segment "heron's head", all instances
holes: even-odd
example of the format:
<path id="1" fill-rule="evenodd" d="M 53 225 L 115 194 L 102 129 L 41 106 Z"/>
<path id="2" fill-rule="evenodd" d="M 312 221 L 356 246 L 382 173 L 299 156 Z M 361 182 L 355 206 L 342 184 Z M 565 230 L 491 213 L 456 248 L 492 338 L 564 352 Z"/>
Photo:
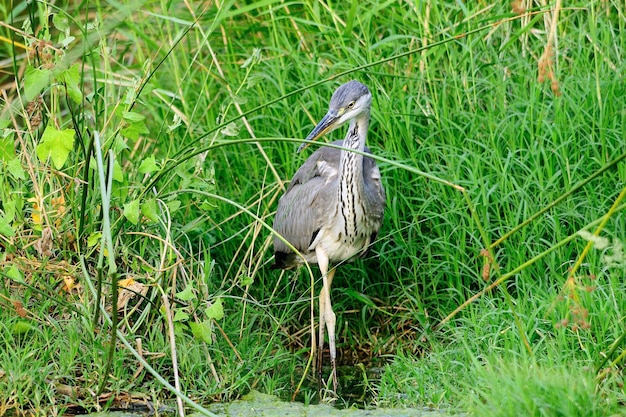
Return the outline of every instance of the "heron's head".
<path id="1" fill-rule="evenodd" d="M 330 101 L 328 112 L 306 138 L 307 141 L 313 141 L 338 128 L 346 122 L 370 111 L 371 99 L 371 94 L 368 88 L 363 84 L 357 81 L 353 80 L 340 86 L 334 93 Z M 306 141 L 299 147 L 298 152 L 299 152 L 309 145 Z"/>

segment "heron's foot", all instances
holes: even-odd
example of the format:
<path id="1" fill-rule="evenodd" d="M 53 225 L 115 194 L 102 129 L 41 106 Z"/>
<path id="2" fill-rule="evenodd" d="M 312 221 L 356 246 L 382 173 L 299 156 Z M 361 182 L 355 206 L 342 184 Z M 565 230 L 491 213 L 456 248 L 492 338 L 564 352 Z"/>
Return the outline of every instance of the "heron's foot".
<path id="1" fill-rule="evenodd" d="M 318 390 L 321 402 L 332 403 L 337 399 L 338 380 L 337 377 L 336 362 L 334 359 L 331 359 L 331 368 L 330 373 L 325 379 L 322 367 L 322 361 L 323 357 L 321 348 L 317 356 L 316 356 L 318 384 Z"/>
<path id="2" fill-rule="evenodd" d="M 333 391 L 336 396 L 338 387 L 337 376 L 336 363 L 335 358 L 331 359 L 331 368 L 332 366 L 331 375 L 332 383 L 333 387 Z"/>

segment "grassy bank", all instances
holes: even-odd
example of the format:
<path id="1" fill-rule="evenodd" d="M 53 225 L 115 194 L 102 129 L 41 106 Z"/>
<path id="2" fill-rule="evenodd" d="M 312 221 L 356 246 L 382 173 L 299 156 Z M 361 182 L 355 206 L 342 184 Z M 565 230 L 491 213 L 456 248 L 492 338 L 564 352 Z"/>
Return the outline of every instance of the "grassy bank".
<path id="1" fill-rule="evenodd" d="M 541 6 L 533 3 L 276 2 L 197 4 L 131 1 L 123 3 L 15 3 L 2 10 L 0 57 L 3 66 L 0 150 L 0 335 L 7 348 L 0 351 L 0 413 L 30 410 L 42 415 L 114 405 L 126 399 L 172 405 L 177 390 L 199 404 L 232 400 L 254 389 L 288 399 L 297 391 L 308 360 L 312 295 L 309 272 L 271 272 L 271 225 L 278 197 L 306 155 L 295 154 L 296 145 L 325 113 L 331 93 L 341 82 L 358 78 L 372 90 L 373 105 L 368 144 L 378 158 L 388 197 L 385 222 L 369 258 L 338 268 L 333 291 L 341 366 L 381 370 L 343 383 L 340 403 L 359 400 L 369 405 L 437 407 L 483 415 L 615 415 L 624 399 L 622 372 L 626 223 L 625 84 L 626 12 L 622 4 L 601 1 Z M 316 384 L 309 379 L 299 391 L 298 400 L 316 401 Z"/>

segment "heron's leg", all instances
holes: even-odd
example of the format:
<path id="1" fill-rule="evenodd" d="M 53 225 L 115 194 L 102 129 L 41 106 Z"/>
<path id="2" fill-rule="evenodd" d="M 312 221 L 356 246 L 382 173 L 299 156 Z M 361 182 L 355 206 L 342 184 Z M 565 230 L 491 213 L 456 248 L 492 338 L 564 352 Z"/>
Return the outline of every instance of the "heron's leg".
<path id="1" fill-rule="evenodd" d="M 321 274 L 322 274 L 323 284 L 319 297 L 319 318 L 318 349 L 316 357 L 317 364 L 318 377 L 321 381 L 322 377 L 322 364 L 324 340 L 325 320 L 326 298 L 328 265 L 329 263 L 328 258 L 324 251 L 317 247 L 316 251 L 316 255 Z"/>
<path id="2" fill-rule="evenodd" d="M 324 318 L 325 300 L 326 300 L 324 288 L 320 289 L 319 302 L 319 311 L 318 334 L 318 347 L 316 355 L 316 364 L 318 375 L 321 380 L 322 368 L 323 349 L 324 343 L 324 333 L 325 325 Z"/>
<path id="3" fill-rule="evenodd" d="M 336 353 L 335 333 L 336 316 L 332 308 L 330 294 L 331 286 L 335 271 L 334 267 L 327 274 L 325 285 L 327 283 L 325 314 L 325 318 L 326 326 L 328 331 L 329 345 L 332 372 L 331 377 L 333 385 L 333 391 L 336 395 L 337 389 Z"/>

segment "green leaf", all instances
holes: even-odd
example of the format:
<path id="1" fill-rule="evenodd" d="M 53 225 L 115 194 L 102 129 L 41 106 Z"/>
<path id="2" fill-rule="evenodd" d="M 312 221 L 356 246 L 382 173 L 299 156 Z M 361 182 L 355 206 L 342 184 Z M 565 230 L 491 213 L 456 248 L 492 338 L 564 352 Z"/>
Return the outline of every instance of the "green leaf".
<path id="1" fill-rule="evenodd" d="M 4 137 L 0 137 L 0 161 L 8 161 L 12 160 L 16 158 L 13 136 L 12 134 L 8 134 L 8 135 Z"/>
<path id="2" fill-rule="evenodd" d="M 88 247 L 93 247 L 99 243 L 102 238 L 102 233 L 100 232 L 94 232 L 96 233 L 92 233 L 88 236 L 87 243 Z"/>
<path id="3" fill-rule="evenodd" d="M 25 180 L 26 178 L 21 162 L 18 158 L 14 158 L 7 163 L 7 168 L 9 173 L 16 179 Z"/>
<path id="4" fill-rule="evenodd" d="M 210 211 L 216 208 L 217 206 L 217 204 L 211 201 L 204 200 L 199 206 L 201 210 L 208 211 Z"/>
<path id="5" fill-rule="evenodd" d="M 6 276 L 11 279 L 17 282 L 24 282 L 23 276 L 22 275 L 19 269 L 14 265 L 11 265 L 5 272 Z"/>
<path id="6" fill-rule="evenodd" d="M 114 151 L 116 155 L 120 153 L 125 150 L 130 149 L 126 142 L 125 138 L 121 135 L 116 135 L 116 137 L 114 143 Z"/>
<path id="7" fill-rule="evenodd" d="M 189 325 L 191 329 L 193 335 L 195 339 L 200 340 L 208 344 L 212 344 L 212 324 L 209 320 L 205 320 L 201 322 L 190 322 Z"/>
<path id="8" fill-rule="evenodd" d="M 12 327 L 12 334 L 16 335 L 20 334 L 24 334 L 30 331 L 36 330 L 38 328 L 34 326 L 34 325 L 27 321 L 21 320 L 16 322 L 15 322 Z"/>
<path id="9" fill-rule="evenodd" d="M 147 218 L 153 222 L 158 222 L 158 208 L 157 204 L 156 199 L 150 199 L 141 204 L 141 213 Z"/>
<path id="10" fill-rule="evenodd" d="M 217 320 L 221 320 L 224 316 L 224 312 L 221 298 L 217 298 L 206 310 L 206 314 L 208 318 L 211 318 Z"/>
<path id="11" fill-rule="evenodd" d="M 166 204 L 170 212 L 172 213 L 179 209 L 181 205 L 182 204 L 180 200 L 171 200 Z"/>
<path id="12" fill-rule="evenodd" d="M 120 131 L 122 135 L 130 139 L 134 140 L 138 139 L 141 134 L 146 134 L 150 132 L 143 121 L 136 121 L 138 122 L 133 122 Z"/>
<path id="13" fill-rule="evenodd" d="M 24 95 L 25 101 L 30 102 L 46 88 L 51 85 L 51 71 L 46 69 L 38 69 L 28 66 L 25 71 L 24 78 Z"/>
<path id="14" fill-rule="evenodd" d="M 185 322 L 174 322 L 174 333 L 176 336 L 180 336 L 185 335 L 188 328 L 186 324 L 183 323 Z"/>
<path id="15" fill-rule="evenodd" d="M 49 125 L 46 128 L 42 136 L 42 140 L 37 147 L 36 151 L 39 158 L 42 162 L 46 162 L 50 157 L 56 169 L 61 169 L 67 160 L 70 152 L 73 148 L 74 142 L 75 131 L 72 129 L 57 130 L 54 126 Z"/>
<path id="16" fill-rule="evenodd" d="M 113 172 L 113 180 L 119 183 L 123 182 L 124 180 L 124 175 L 123 170 L 121 166 L 118 162 L 117 160 L 114 161 Z"/>
<path id="17" fill-rule="evenodd" d="M 24 194 L 15 192 L 11 194 L 4 203 L 4 212 L 7 217 L 12 221 L 16 216 L 16 214 L 20 214 L 22 217 L 24 213 Z"/>
<path id="18" fill-rule="evenodd" d="M 140 211 L 139 208 L 139 201 L 140 200 L 136 199 L 128 203 L 124 204 L 124 216 L 134 225 L 138 224 Z"/>
<path id="19" fill-rule="evenodd" d="M 133 112 L 123 112 L 122 115 L 124 119 L 130 122 L 137 122 L 145 120 L 145 116 L 139 113 Z"/>
<path id="20" fill-rule="evenodd" d="M 65 85 L 67 89 L 67 93 L 71 100 L 77 103 L 81 103 L 83 98 L 82 91 L 80 87 L 81 77 L 79 64 L 73 64 L 69 69 L 62 71 L 58 73 L 57 78 L 60 81 Z"/>
<path id="21" fill-rule="evenodd" d="M 157 164 L 154 156 L 149 156 L 142 161 L 138 169 L 139 173 L 143 174 L 147 174 L 155 171 L 159 169 L 159 168 L 158 164 Z"/>
<path id="22" fill-rule="evenodd" d="M 11 225 L 11 221 L 5 216 L 0 216 L 0 235 L 2 235 L 6 237 L 12 237 L 15 235 L 15 231 L 13 227 Z"/>
<path id="23" fill-rule="evenodd" d="M 243 276 L 245 277 L 241 278 L 241 284 L 244 286 L 249 286 L 253 284 L 254 283 L 254 279 L 252 277 L 248 276 Z"/>
<path id="24" fill-rule="evenodd" d="M 177 298 L 183 301 L 189 301 L 195 298 L 194 289 L 192 285 L 187 285 L 185 289 L 182 291 L 175 294 L 176 298 Z"/>
<path id="25" fill-rule="evenodd" d="M 64 32 L 70 27 L 70 24 L 68 16 L 66 14 L 56 13 L 52 15 L 52 22 L 53 24 L 59 31 Z"/>
<path id="26" fill-rule="evenodd" d="M 4 207 L 3 207 L 5 215 L 5 217 L 8 222 L 12 222 L 15 218 L 16 210 L 16 201 L 12 199 L 8 201 L 4 202 Z M 12 197 L 15 197 L 15 194 L 13 194 Z"/>
<path id="27" fill-rule="evenodd" d="M 173 319 L 173 322 L 183 322 L 189 320 L 190 316 L 184 311 L 180 309 L 177 309 L 175 312 Z"/>

